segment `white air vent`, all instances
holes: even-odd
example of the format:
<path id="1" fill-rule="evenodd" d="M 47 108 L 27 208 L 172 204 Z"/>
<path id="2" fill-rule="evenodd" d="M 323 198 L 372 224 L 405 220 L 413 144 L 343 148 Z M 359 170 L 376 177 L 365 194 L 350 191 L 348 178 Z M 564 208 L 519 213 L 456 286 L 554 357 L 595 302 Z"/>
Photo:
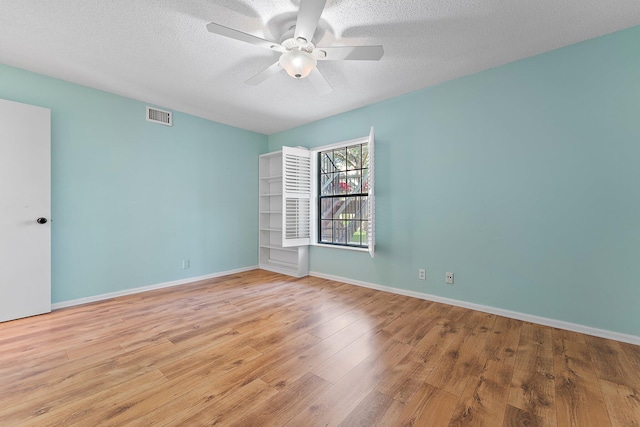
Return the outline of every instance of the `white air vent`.
<path id="1" fill-rule="evenodd" d="M 146 120 L 152 122 L 157 123 L 168 126 L 172 126 L 172 113 L 170 112 L 161 110 L 147 106 L 146 109 Z"/>

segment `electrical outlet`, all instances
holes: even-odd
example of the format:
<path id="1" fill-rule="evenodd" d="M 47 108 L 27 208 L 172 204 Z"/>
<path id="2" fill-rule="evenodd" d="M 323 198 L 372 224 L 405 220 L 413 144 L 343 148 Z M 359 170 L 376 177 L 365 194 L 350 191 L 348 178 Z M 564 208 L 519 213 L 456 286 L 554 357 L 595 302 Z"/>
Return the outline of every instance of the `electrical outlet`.
<path id="1" fill-rule="evenodd" d="M 418 279 L 421 280 L 426 280 L 426 270 L 424 269 L 419 269 L 418 272 Z"/>
<path id="2" fill-rule="evenodd" d="M 190 266 L 190 260 L 188 259 L 186 259 L 182 261 L 182 268 L 184 269 L 188 269 Z"/>
<path id="3" fill-rule="evenodd" d="M 447 272 L 445 276 L 445 282 L 449 284 L 453 284 L 454 282 L 454 273 L 450 272 Z"/>

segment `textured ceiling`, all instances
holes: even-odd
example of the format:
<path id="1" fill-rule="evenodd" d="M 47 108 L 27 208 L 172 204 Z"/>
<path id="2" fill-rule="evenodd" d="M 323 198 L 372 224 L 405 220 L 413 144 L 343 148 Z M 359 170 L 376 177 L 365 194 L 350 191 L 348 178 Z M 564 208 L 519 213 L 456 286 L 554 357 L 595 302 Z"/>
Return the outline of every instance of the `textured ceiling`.
<path id="1" fill-rule="evenodd" d="M 206 32 L 206 23 L 214 22 L 275 41 L 294 23 L 300 0 L 101 0 L 0 0 L 0 62 L 220 122 L 267 134 L 274 133 L 388 98 L 625 28 L 640 24 L 640 0 L 630 0 L 328 0 L 315 36 L 317 46 L 384 45 L 385 55 L 380 61 L 322 61 L 317 66 L 334 88 L 332 93 L 320 97 L 307 80 L 294 80 L 282 72 L 258 86 L 244 85 L 245 80 L 277 61 L 278 53 Z"/>

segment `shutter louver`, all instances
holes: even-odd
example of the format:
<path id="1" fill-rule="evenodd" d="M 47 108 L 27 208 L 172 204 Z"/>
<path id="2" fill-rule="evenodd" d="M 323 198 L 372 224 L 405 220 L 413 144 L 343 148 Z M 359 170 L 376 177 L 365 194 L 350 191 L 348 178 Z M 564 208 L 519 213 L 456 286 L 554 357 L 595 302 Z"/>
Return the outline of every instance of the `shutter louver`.
<path id="1" fill-rule="evenodd" d="M 309 150 L 300 148 L 283 147 L 283 239 L 282 246 L 284 247 L 310 245 L 311 181 L 311 158 Z"/>
<path id="2" fill-rule="evenodd" d="M 369 155 L 369 166 L 368 189 L 368 228 L 367 232 L 368 248 L 370 254 L 372 258 L 374 257 L 375 245 L 375 204 L 374 181 L 374 128 L 372 127 L 370 131 L 368 147 Z"/>

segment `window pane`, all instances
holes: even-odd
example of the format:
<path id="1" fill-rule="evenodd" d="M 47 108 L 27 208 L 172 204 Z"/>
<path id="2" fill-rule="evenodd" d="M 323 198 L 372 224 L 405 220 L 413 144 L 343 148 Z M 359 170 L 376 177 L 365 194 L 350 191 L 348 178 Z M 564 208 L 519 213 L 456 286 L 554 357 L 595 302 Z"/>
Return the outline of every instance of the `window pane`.
<path id="1" fill-rule="evenodd" d="M 321 161 L 320 162 L 321 173 L 330 173 L 335 171 L 335 168 L 333 164 L 333 151 L 328 151 L 326 152 L 321 152 L 320 157 Z"/>
<path id="2" fill-rule="evenodd" d="M 363 144 L 362 147 L 362 168 L 368 168 L 369 164 L 368 146 L 367 144 Z"/>
<path id="3" fill-rule="evenodd" d="M 361 171 L 357 170 L 358 171 L 347 171 L 347 193 L 361 193 Z"/>
<path id="4" fill-rule="evenodd" d="M 346 194 L 348 191 L 348 185 L 346 172 L 342 172 L 335 174 L 337 178 L 337 186 L 335 189 L 335 194 Z"/>
<path id="5" fill-rule="evenodd" d="M 345 202 L 345 198 L 341 197 L 337 198 L 333 198 L 332 200 L 333 206 L 333 218 L 336 219 L 342 219 L 342 216 L 346 207 Z"/>
<path id="6" fill-rule="evenodd" d="M 362 245 L 365 246 L 367 245 L 368 241 L 367 242 L 368 225 L 368 221 L 362 221 L 361 224 L 361 228 L 360 226 L 362 237 Z"/>
<path id="7" fill-rule="evenodd" d="M 354 197 L 352 202 L 354 213 L 354 220 L 358 220 L 362 219 L 361 214 L 360 197 Z"/>
<path id="8" fill-rule="evenodd" d="M 368 218 L 368 197 L 363 195 L 360 199 L 360 215 L 363 220 Z"/>
<path id="9" fill-rule="evenodd" d="M 358 220 L 354 220 L 349 222 L 345 225 L 346 232 L 345 233 L 348 238 L 349 242 L 347 243 L 353 244 L 354 235 L 355 235 L 357 231 L 360 227 L 360 221 Z"/>
<path id="10" fill-rule="evenodd" d="M 330 243 L 334 242 L 333 241 L 333 221 L 326 220 L 322 220 L 324 221 L 321 221 L 321 242 Z"/>
<path id="11" fill-rule="evenodd" d="M 346 235 L 345 237 L 346 229 L 343 221 L 337 220 L 333 222 L 333 243 L 342 243 L 342 244 L 346 243 Z"/>
<path id="12" fill-rule="evenodd" d="M 346 177 L 345 172 L 337 172 L 333 174 L 333 193 L 334 195 L 339 194 L 344 194 L 346 187 L 347 189 Z"/>
<path id="13" fill-rule="evenodd" d="M 362 230 L 362 223 L 358 220 L 357 227 L 352 235 L 349 243 L 352 244 L 357 245 L 361 245 L 366 244 L 366 230 Z"/>
<path id="14" fill-rule="evenodd" d="M 340 218 L 346 221 L 350 221 L 356 219 L 358 214 L 358 197 L 349 197 L 345 199 L 345 208 Z"/>
<path id="15" fill-rule="evenodd" d="M 325 219 L 332 219 L 333 217 L 334 209 L 334 205 L 335 199 L 331 198 L 327 198 L 325 199 L 321 199 L 321 206 L 320 219 L 324 220 Z"/>
<path id="16" fill-rule="evenodd" d="M 321 175 L 320 184 L 320 195 L 323 196 L 328 195 L 332 195 L 333 193 L 333 179 L 334 175 L 332 174 L 323 174 Z"/>
<path id="17" fill-rule="evenodd" d="M 347 158 L 348 162 L 347 167 L 348 170 L 354 170 L 361 169 L 362 165 L 361 154 L 361 145 L 352 146 L 347 148 Z"/>
<path id="18" fill-rule="evenodd" d="M 362 192 L 364 193 L 368 193 L 368 187 L 369 169 L 363 169 L 362 172 Z"/>
<path id="19" fill-rule="evenodd" d="M 346 148 L 341 148 L 343 149 L 338 149 L 334 150 L 333 154 L 334 158 L 334 163 L 337 170 L 342 171 L 346 171 L 346 167 L 347 161 L 346 156 L 347 152 Z"/>

